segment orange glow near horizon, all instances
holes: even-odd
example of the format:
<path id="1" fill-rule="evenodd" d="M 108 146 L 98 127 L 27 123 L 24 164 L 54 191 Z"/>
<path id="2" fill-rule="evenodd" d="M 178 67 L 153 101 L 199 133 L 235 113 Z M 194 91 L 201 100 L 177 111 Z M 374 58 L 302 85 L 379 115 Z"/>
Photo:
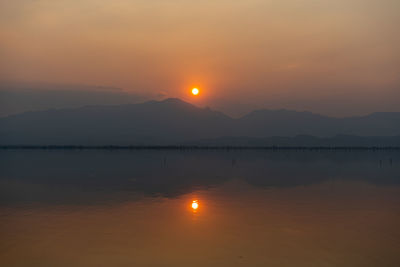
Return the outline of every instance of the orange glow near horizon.
<path id="1" fill-rule="evenodd" d="M 146 100 L 176 97 L 202 107 L 208 106 L 235 117 L 241 117 L 257 108 L 305 110 L 336 117 L 361 115 L 381 110 L 399 112 L 400 82 L 398 77 L 400 57 L 398 32 L 400 1 L 390 0 L 369 0 L 360 8 L 360 0 L 325 1 L 305 0 L 261 1 L 257 0 L 180 2 L 148 1 L 43 0 L 39 1 L 20 0 L 16 1 L 0 1 L 0 50 L 2 58 L 0 65 L 0 85 L 8 89 L 25 88 L 45 97 L 48 90 L 71 89 L 71 94 L 84 105 L 99 104 L 122 104 Z M 50 105 L 70 106 L 68 99 L 60 99 Z M 85 96 L 86 92 L 100 95 L 94 100 Z M 36 108 L 45 110 L 47 104 L 41 102 Z M 103 93 L 109 94 L 112 100 L 103 99 Z M 15 107 L 10 106 L 7 110 L 13 114 Z M 21 109 L 28 111 L 30 107 L 21 105 Z"/>

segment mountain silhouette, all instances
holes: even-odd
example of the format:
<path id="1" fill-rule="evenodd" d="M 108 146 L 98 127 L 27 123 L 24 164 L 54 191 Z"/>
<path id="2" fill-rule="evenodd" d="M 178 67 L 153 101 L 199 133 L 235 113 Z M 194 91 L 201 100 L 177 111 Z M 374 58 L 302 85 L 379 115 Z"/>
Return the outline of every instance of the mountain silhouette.
<path id="1" fill-rule="evenodd" d="M 338 118 L 329 117 L 307 112 L 300 112 L 285 110 L 262 110 L 254 111 L 243 117 L 236 119 L 208 108 L 200 108 L 176 98 L 172 98 L 161 101 L 151 101 L 139 104 L 132 104 L 112 106 L 89 106 L 71 109 L 54 109 L 50 110 L 24 113 L 0 118 L 0 145 L 168 145 L 183 144 L 197 140 L 215 140 L 222 137 L 240 138 L 256 138 L 259 144 L 259 138 L 269 138 L 274 136 L 293 137 L 300 135 L 324 138 L 340 135 L 373 136 L 395 136 L 400 135 L 400 113 L 375 113 L 365 116 Z"/>
<path id="2" fill-rule="evenodd" d="M 185 145 L 192 146 L 221 147 L 227 147 L 231 146 L 238 147 L 300 147 L 371 147 L 400 147 L 400 135 L 396 136 L 385 136 L 383 137 L 375 136 L 368 137 L 364 136 L 344 135 L 338 135 L 331 137 L 322 138 L 309 135 L 298 135 L 294 137 L 280 137 L 278 136 L 261 138 L 239 137 L 222 137 L 214 139 L 204 139 L 188 142 Z"/>

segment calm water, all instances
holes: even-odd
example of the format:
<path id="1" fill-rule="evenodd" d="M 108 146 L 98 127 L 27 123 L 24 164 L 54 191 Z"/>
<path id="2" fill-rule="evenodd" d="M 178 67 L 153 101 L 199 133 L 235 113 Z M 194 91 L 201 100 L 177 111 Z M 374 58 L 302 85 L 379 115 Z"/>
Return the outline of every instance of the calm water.
<path id="1" fill-rule="evenodd" d="M 320 152 L 272 151 L 153 151 L 0 151 L 0 266 L 262 266 L 400 266 L 400 152 L 354 152 L 324 151 Z M 190 206 L 195 199 L 199 206 L 196 210 Z"/>

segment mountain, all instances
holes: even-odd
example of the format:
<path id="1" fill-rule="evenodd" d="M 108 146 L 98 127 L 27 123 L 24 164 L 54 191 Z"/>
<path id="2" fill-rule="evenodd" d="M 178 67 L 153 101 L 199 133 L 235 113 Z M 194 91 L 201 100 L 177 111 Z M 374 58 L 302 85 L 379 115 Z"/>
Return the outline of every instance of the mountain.
<path id="1" fill-rule="evenodd" d="M 0 117 L 3 117 L 29 111 L 34 111 L 45 110 L 53 108 L 76 108 L 88 105 L 117 105 L 143 102 L 147 97 L 140 95 L 126 92 L 118 88 L 93 86 L 77 85 L 47 84 L 39 83 L 19 84 L 13 83 L 7 84 L 0 81 Z"/>
<path id="2" fill-rule="evenodd" d="M 31 112 L 0 118 L 0 145 L 164 145 L 183 144 L 196 140 L 210 140 L 223 137 L 263 138 L 275 136 L 292 137 L 299 135 L 309 135 L 324 138 L 340 134 L 345 135 L 372 136 L 393 136 L 400 135 L 400 113 L 374 113 L 367 116 L 342 118 L 333 118 L 307 112 L 300 112 L 284 110 L 263 110 L 255 111 L 239 119 L 235 119 L 208 108 L 200 108 L 178 99 L 171 99 L 161 101 L 151 101 L 139 104 L 132 104 L 113 106 L 92 106 L 70 109 L 55 109 L 43 111 Z"/>
<path id="3" fill-rule="evenodd" d="M 384 137 L 374 136 L 369 137 L 348 135 L 338 135 L 331 137 L 326 137 L 324 138 L 307 135 L 299 135 L 294 137 L 278 137 L 278 136 L 262 138 L 236 137 L 222 137 L 214 139 L 205 139 L 188 142 L 185 145 L 192 146 L 201 146 L 222 147 L 226 146 L 245 147 L 271 147 L 275 146 L 280 147 L 400 147 L 400 135 L 396 136 L 388 136 Z"/>
<path id="4" fill-rule="evenodd" d="M 330 137 L 339 134 L 365 136 L 391 136 L 400 134 L 400 113 L 392 113 L 386 112 L 375 113 L 365 116 L 341 118 L 334 118 L 308 112 L 299 112 L 287 110 L 257 110 L 239 119 L 241 126 L 239 136 L 257 137 L 278 136 L 310 135 L 324 137 Z"/>
<path id="5" fill-rule="evenodd" d="M 199 108 L 178 99 L 168 99 L 160 102 L 154 101 L 136 104 L 113 106 L 90 106 L 74 109 L 51 110 L 36 112 L 29 112 L 0 119 L 0 144 L 26 144 L 43 145 L 47 144 L 58 145 L 64 144 L 97 145 L 111 144 L 116 145 L 141 145 L 145 144 L 162 145 L 174 143 L 184 140 L 189 140 L 203 138 L 214 138 L 225 134 L 229 130 L 233 120 L 220 112 Z"/>

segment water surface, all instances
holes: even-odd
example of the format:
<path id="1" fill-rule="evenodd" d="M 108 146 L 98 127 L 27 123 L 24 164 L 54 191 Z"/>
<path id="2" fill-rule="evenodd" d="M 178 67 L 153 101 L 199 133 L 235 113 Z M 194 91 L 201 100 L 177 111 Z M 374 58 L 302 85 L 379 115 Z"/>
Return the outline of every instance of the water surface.
<path id="1" fill-rule="evenodd" d="M 0 265 L 5 266 L 400 266 L 400 153 L 387 151 L 193 151 L 13 151 L 0 151 Z M 195 199 L 200 206 L 195 210 L 190 206 Z"/>

